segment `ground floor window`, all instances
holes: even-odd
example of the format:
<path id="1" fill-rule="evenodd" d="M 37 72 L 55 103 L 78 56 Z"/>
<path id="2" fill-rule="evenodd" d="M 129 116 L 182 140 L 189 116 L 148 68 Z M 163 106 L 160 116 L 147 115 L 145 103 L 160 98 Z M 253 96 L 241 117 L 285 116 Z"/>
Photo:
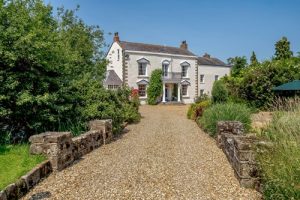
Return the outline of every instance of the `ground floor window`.
<path id="1" fill-rule="evenodd" d="M 183 96 L 187 96 L 188 94 L 187 90 L 188 86 L 189 85 L 182 85 L 182 94 Z"/>
<path id="2" fill-rule="evenodd" d="M 113 90 L 115 90 L 119 88 L 119 85 L 108 85 L 108 89 Z"/>
<path id="3" fill-rule="evenodd" d="M 140 97 L 146 97 L 146 85 L 145 84 L 141 84 L 139 85 L 138 86 L 138 92 Z"/>
<path id="4" fill-rule="evenodd" d="M 200 92 L 200 96 L 203 96 L 204 94 L 204 89 L 201 89 Z"/>

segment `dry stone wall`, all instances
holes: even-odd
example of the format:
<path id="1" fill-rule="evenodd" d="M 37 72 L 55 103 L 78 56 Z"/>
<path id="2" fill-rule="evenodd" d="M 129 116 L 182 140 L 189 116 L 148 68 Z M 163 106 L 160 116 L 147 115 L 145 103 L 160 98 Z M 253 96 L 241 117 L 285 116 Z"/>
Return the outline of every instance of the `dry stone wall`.
<path id="1" fill-rule="evenodd" d="M 244 134 L 244 128 L 242 122 L 232 121 L 222 121 L 217 124 L 218 131 L 217 140 L 217 144 L 219 148 L 221 148 L 226 155 L 230 163 L 234 170 L 235 174 L 241 185 L 241 186 L 249 188 L 258 188 L 260 181 L 258 171 L 257 164 L 255 160 L 255 148 L 258 141 L 256 137 L 250 135 L 250 136 Z"/>
<path id="2" fill-rule="evenodd" d="M 22 197 L 42 179 L 48 176 L 53 171 L 61 170 L 72 164 L 76 160 L 88 153 L 104 144 L 108 143 L 113 139 L 112 128 L 112 120 L 94 120 L 89 122 L 90 131 L 87 132 L 77 137 L 72 138 L 71 132 L 47 132 L 32 136 L 28 139 L 31 143 L 30 148 L 30 154 L 42 154 L 47 156 L 48 160 L 40 164 L 24 176 L 23 176 L 15 183 L 9 185 L 2 191 L 0 191 L 0 200 L 7 200 L 18 199 Z"/>

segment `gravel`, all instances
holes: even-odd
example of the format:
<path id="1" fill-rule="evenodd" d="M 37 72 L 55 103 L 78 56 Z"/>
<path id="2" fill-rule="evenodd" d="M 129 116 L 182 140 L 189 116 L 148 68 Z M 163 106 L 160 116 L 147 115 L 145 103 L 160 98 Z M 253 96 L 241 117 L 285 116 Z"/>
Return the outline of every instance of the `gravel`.
<path id="1" fill-rule="evenodd" d="M 255 190 L 242 188 L 234 176 L 234 173 L 225 156 L 221 150 L 217 148 L 215 141 L 202 131 L 193 121 L 186 119 L 187 106 L 141 106 L 140 111 L 143 117 L 140 123 L 127 126 L 128 131 L 115 141 L 105 146 L 100 147 L 84 157 L 78 162 L 62 171 L 52 174 L 23 198 L 26 199 L 146 199 L 240 199 L 251 200 L 262 198 Z"/>

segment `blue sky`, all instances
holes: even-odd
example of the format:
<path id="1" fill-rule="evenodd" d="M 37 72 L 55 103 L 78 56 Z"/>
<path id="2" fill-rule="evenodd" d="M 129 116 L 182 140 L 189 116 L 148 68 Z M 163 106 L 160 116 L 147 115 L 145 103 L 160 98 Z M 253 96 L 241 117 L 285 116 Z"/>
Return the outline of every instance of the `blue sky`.
<path id="1" fill-rule="evenodd" d="M 80 4 L 80 11 L 76 14 L 90 25 L 99 25 L 105 33 L 105 38 L 107 43 L 111 43 L 112 39 L 112 35 L 107 34 L 118 31 L 121 40 L 173 46 L 179 46 L 182 40 L 187 40 L 190 50 L 197 55 L 202 55 L 206 52 L 225 61 L 230 57 L 237 56 L 247 56 L 248 59 L 252 51 L 255 51 L 259 60 L 263 60 L 271 58 L 274 53 L 274 45 L 282 36 L 286 36 L 290 40 L 293 53 L 300 52 L 300 1 L 296 0 L 182 0 L 125 0 L 44 0 L 55 7 L 62 6 L 72 9 Z"/>

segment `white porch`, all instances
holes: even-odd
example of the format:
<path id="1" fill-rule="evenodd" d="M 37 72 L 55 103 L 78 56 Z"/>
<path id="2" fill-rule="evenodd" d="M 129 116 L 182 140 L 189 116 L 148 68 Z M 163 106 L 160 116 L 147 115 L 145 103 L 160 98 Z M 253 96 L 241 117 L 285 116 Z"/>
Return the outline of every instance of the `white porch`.
<path id="1" fill-rule="evenodd" d="M 163 103 L 170 102 L 181 102 L 181 87 L 180 83 L 163 83 L 163 92 L 162 101 Z"/>

